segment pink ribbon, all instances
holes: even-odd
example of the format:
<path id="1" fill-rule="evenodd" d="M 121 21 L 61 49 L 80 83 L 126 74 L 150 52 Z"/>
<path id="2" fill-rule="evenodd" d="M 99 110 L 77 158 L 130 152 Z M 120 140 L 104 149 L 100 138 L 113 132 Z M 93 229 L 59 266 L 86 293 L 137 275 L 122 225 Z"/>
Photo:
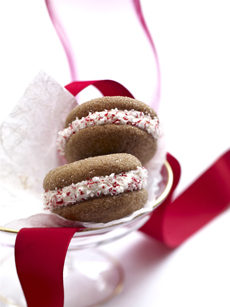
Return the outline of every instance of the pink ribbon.
<path id="1" fill-rule="evenodd" d="M 71 46 L 71 42 L 69 41 L 68 36 L 65 32 L 65 30 L 59 18 L 55 9 L 55 0 L 45 0 L 46 6 L 51 20 L 64 49 L 67 59 L 72 80 L 79 81 L 77 77 L 77 69 L 75 63 L 74 54 Z M 152 38 L 143 14 L 140 1 L 138 0 L 129 0 L 132 2 L 136 15 L 141 26 L 150 44 L 156 63 L 156 92 L 155 96 L 150 104 L 157 112 L 159 105 L 160 99 L 161 83 L 160 68 L 159 61 L 156 48 L 154 42 Z"/>

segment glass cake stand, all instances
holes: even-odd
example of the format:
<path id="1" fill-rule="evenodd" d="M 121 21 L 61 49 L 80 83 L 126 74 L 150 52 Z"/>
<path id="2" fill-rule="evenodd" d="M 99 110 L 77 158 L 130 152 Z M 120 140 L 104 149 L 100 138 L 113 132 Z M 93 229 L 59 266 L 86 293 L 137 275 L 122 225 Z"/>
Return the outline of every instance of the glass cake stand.
<path id="1" fill-rule="evenodd" d="M 104 228 L 98 229 L 88 229 L 85 231 L 75 233 L 70 243 L 65 262 L 64 271 L 64 288 L 65 298 L 64 307 L 71 307 L 76 306 L 81 307 L 100 306 L 122 291 L 124 283 L 124 274 L 121 266 L 116 259 L 97 248 L 101 245 L 111 242 L 118 239 L 143 226 L 149 218 L 151 212 L 141 214 L 130 221 Z M 18 230 L 0 227 L 0 241 L 2 253 L 0 264 L 0 278 L 1 282 L 0 295 L 0 306 L 13 306 L 26 307 L 26 303 L 18 278 L 15 265 L 14 254 L 14 246 Z M 169 193 L 171 189 L 173 181 L 173 174 L 169 163 L 166 161 L 161 169 L 162 180 L 159 185 L 159 189 L 157 197 L 152 209 L 153 211 L 162 203 Z"/>

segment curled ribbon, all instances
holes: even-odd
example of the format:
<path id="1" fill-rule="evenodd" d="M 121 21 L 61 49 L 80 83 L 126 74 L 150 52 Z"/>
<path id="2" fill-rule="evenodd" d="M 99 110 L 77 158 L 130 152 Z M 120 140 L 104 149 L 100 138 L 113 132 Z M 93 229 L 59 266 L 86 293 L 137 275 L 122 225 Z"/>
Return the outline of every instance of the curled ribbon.
<path id="1" fill-rule="evenodd" d="M 230 191 L 229 187 L 230 177 L 230 150 L 223 155 L 206 171 L 185 191 L 176 199 L 172 200 L 173 193 L 180 179 L 180 166 L 178 162 L 172 155 L 168 154 L 167 159 L 171 166 L 174 176 L 174 180 L 172 189 L 166 200 L 152 213 L 151 217 L 148 222 L 139 230 L 161 241 L 166 245 L 173 248 L 178 246 L 199 229 L 229 206 L 230 198 Z M 24 293 L 28 307 L 36 307 L 40 306 L 55 307 L 62 307 L 64 302 L 63 277 L 63 270 L 64 262 L 67 250 L 72 237 L 80 229 L 74 228 L 32 228 L 20 230 L 17 236 L 15 246 L 15 258 L 17 271 Z M 65 87 L 75 96 L 83 89 L 89 85 L 93 85 L 105 96 L 111 96 L 115 95 L 133 97 L 131 93 L 119 83 L 109 80 L 97 80 L 95 81 L 81 81 L 71 83 Z M 76 81 L 76 74 L 73 55 L 70 46 L 69 42 L 62 26 L 56 17 L 50 0 L 45 0 L 47 8 L 54 26 L 65 50 L 71 73 L 72 79 Z M 139 0 L 132 0 L 137 16 L 144 31 L 151 45 L 154 55 L 156 59 L 158 80 L 157 91 L 155 99 L 152 104 L 157 111 L 160 93 L 160 71 L 156 48 L 149 32 L 143 16 Z"/>
<path id="2" fill-rule="evenodd" d="M 45 0 L 46 7 L 51 20 L 61 43 L 65 52 L 68 63 L 71 76 L 71 80 L 78 80 L 78 74 L 74 56 L 73 48 L 63 25 L 57 13 L 55 6 L 55 1 L 49 0 Z M 156 92 L 154 97 L 150 104 L 156 112 L 158 110 L 160 98 L 161 84 L 160 67 L 156 48 L 143 14 L 140 0 L 129 0 L 132 4 L 138 20 L 140 25 L 143 30 L 150 45 L 156 62 Z"/>
<path id="3" fill-rule="evenodd" d="M 223 211 L 229 207 L 230 201 L 230 189 L 229 185 L 230 179 L 230 150 L 224 154 L 207 170 L 181 194 L 176 199 L 172 201 L 173 193 L 179 181 L 180 175 L 180 166 L 178 162 L 173 156 L 168 153 L 167 155 L 167 159 L 171 166 L 174 176 L 174 182 L 170 193 L 166 199 L 152 214 L 150 220 L 139 230 L 161 241 L 169 247 L 173 248 L 178 246 L 207 223 Z"/>
<path id="4" fill-rule="evenodd" d="M 174 179 L 172 190 L 163 203 L 153 212 L 151 217 L 148 222 L 139 230 L 161 241 L 169 247 L 174 248 L 178 246 L 199 229 L 216 216 L 229 207 L 230 199 L 230 191 L 229 187 L 230 177 L 230 150 L 224 154 L 207 170 L 186 190 L 178 197 L 172 201 L 173 193 L 179 181 L 181 170 L 179 162 L 168 152 L 167 159 L 173 171 Z M 15 258 L 17 271 L 24 293 L 28 307 L 36 307 L 40 306 L 55 307 L 62 307 L 64 301 L 63 278 L 62 274 L 66 253 L 73 234 L 80 230 L 77 228 L 33 228 L 20 230 L 17 236 L 15 246 Z M 122 95 L 133 97 L 129 91 L 119 83 L 111 80 L 101 80 L 97 81 L 90 81 L 74 82 L 66 86 L 66 89 L 70 91 L 73 95 L 77 95 L 80 91 L 90 85 L 93 85 L 102 92 L 103 95 Z"/>

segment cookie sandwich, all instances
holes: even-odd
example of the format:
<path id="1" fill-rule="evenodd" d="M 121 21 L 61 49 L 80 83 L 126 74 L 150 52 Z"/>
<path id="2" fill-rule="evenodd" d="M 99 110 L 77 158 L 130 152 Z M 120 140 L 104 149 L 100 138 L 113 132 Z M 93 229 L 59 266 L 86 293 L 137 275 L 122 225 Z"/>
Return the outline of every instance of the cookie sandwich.
<path id="1" fill-rule="evenodd" d="M 46 176 L 43 183 L 44 191 L 44 205 L 46 209 L 61 216 L 66 219 L 87 222 L 105 223 L 125 217 L 144 206 L 148 198 L 148 193 L 146 189 L 147 179 L 147 171 L 136 157 L 125 153 L 93 157 L 60 166 L 50 171 Z"/>
<path id="2" fill-rule="evenodd" d="M 159 121 L 156 112 L 148 105 L 140 101 L 128 97 L 118 96 L 106 96 L 90 100 L 80 105 L 73 109 L 67 117 L 64 129 L 59 132 L 57 143 L 58 149 L 61 155 L 64 155 L 68 163 L 83 159 L 85 158 L 116 153 L 128 153 L 137 157 L 143 165 L 149 161 L 154 155 L 157 149 L 157 141 L 160 134 Z"/>

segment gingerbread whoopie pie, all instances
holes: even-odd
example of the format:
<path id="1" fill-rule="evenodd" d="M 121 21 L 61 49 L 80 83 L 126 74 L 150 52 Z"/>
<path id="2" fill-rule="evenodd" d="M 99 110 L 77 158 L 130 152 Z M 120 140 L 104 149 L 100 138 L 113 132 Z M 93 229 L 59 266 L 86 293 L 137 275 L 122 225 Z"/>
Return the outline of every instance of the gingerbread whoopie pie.
<path id="1" fill-rule="evenodd" d="M 104 223 L 122 218 L 143 207 L 147 201 L 148 197 L 148 193 L 146 189 L 147 177 L 147 171 L 136 157 L 125 153 L 121 153 L 88 158 L 58 167 L 50 171 L 46 176 L 43 183 L 44 191 L 44 206 L 52 212 L 61 216 L 66 219 L 87 222 L 100 222 Z"/>
<path id="2" fill-rule="evenodd" d="M 135 156 L 144 164 L 148 162 L 154 155 L 157 149 L 157 140 L 160 134 L 159 121 L 156 112 L 148 105 L 138 100 L 122 96 L 106 96 L 90 100 L 80 105 L 73 109 L 67 117 L 65 125 L 65 129 L 59 132 L 57 143 L 58 149 L 61 155 L 64 155 L 68 163 L 80 160 L 85 158 L 116 153 L 128 153 Z"/>

